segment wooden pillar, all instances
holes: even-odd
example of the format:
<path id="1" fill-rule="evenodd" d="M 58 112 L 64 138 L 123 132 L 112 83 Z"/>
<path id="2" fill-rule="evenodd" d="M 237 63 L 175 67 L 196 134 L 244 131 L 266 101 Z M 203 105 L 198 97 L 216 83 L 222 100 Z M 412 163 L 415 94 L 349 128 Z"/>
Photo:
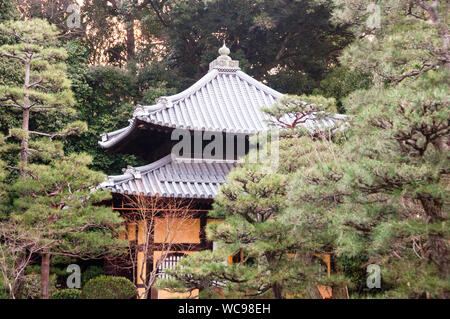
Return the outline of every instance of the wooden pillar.
<path id="1" fill-rule="evenodd" d="M 41 272 L 41 298 L 44 299 L 49 299 L 50 295 L 49 296 L 50 275 L 50 254 L 48 250 L 45 250 L 43 254 L 42 253 Z"/>
<path id="2" fill-rule="evenodd" d="M 329 278 L 331 275 L 331 255 L 329 254 L 325 254 L 324 256 L 323 254 L 323 259 L 327 266 L 327 272 Z"/>
<path id="3" fill-rule="evenodd" d="M 131 242 L 136 241 L 136 223 L 129 223 L 128 226 L 128 241 Z"/>
<path id="4" fill-rule="evenodd" d="M 137 281 L 138 299 L 145 299 L 145 287 L 144 285 L 146 280 L 147 270 L 147 260 L 144 249 L 146 241 L 147 235 L 147 228 L 144 220 L 138 221 L 137 249 Z"/>
<path id="5" fill-rule="evenodd" d="M 127 232 L 125 231 L 121 232 L 120 231 L 118 238 L 118 239 L 123 241 L 127 240 Z"/>
<path id="6" fill-rule="evenodd" d="M 326 264 L 327 268 L 327 274 L 329 278 L 331 275 L 331 255 L 329 254 L 315 254 L 315 256 L 319 258 Z"/>

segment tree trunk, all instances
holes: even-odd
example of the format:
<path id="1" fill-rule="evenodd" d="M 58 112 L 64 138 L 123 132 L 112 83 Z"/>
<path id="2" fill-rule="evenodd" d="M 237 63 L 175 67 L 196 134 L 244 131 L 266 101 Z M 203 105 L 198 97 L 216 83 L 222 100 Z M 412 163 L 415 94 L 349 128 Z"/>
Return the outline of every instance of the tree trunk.
<path id="1" fill-rule="evenodd" d="M 278 283 L 274 283 L 272 286 L 273 296 L 274 294 L 274 299 L 284 299 L 284 297 L 282 293 L 282 287 Z"/>
<path id="2" fill-rule="evenodd" d="M 148 295 L 147 266 L 147 260 L 148 256 L 146 252 L 148 252 L 147 234 L 148 235 L 146 222 L 143 220 L 138 221 L 138 235 L 137 242 L 138 246 L 137 251 L 137 282 L 136 280 L 138 295 L 138 299 L 147 299 Z"/>
<path id="3" fill-rule="evenodd" d="M 9 283 L 8 285 L 9 291 L 10 300 L 11 299 L 16 299 L 15 296 L 15 284 L 14 286 Z"/>
<path id="4" fill-rule="evenodd" d="M 29 109 L 25 109 L 23 110 L 22 129 L 26 135 L 22 137 L 21 147 L 20 160 L 22 164 L 27 164 L 28 162 L 28 145 L 29 141 L 28 137 L 29 123 L 30 115 L 30 111 Z M 22 169 L 21 172 L 21 177 L 25 177 Z"/>
<path id="5" fill-rule="evenodd" d="M 420 200 L 421 203 L 425 213 L 428 217 L 429 218 L 429 222 L 435 222 L 440 220 L 444 220 L 444 216 L 442 210 L 442 203 L 440 203 L 436 200 L 431 197 L 422 197 Z"/>
<path id="6" fill-rule="evenodd" d="M 29 127 L 30 111 L 30 102 L 29 97 L 27 93 L 25 93 L 23 104 L 23 112 L 22 125 L 22 129 L 25 135 L 22 138 L 21 145 L 20 160 L 22 165 L 27 164 L 28 162 L 28 141 L 29 143 L 28 136 Z M 29 60 L 25 65 L 24 90 L 28 90 L 30 82 L 30 66 L 31 62 Z M 20 170 L 21 177 L 24 178 L 25 174 L 22 168 Z"/>
<path id="7" fill-rule="evenodd" d="M 42 254 L 41 271 L 41 299 L 49 299 L 50 274 L 50 253 L 47 251 Z"/>
<path id="8" fill-rule="evenodd" d="M 126 26 L 126 34 L 127 58 L 127 62 L 129 63 L 135 60 L 135 47 L 134 20 L 131 16 L 127 21 Z"/>
<path id="9" fill-rule="evenodd" d="M 425 256 L 430 260 L 434 261 L 438 266 L 444 277 L 448 276 L 449 270 L 449 265 L 450 261 L 448 256 L 449 249 L 446 241 L 442 234 L 430 234 L 427 239 L 427 243 L 424 248 L 425 252 Z M 440 221 L 445 222 L 445 214 L 442 210 L 442 203 L 438 202 L 436 199 L 424 197 L 420 199 L 423 208 L 428 218 L 428 223 L 432 223 Z"/>

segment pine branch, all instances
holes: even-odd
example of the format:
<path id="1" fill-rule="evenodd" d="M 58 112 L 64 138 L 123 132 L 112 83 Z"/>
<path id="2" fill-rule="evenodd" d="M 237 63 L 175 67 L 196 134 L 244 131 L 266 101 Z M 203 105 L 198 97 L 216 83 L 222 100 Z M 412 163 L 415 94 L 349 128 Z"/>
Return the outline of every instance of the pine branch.
<path id="1" fill-rule="evenodd" d="M 26 87 L 28 89 L 39 85 L 43 80 L 41 77 L 39 80 L 34 82 L 30 84 Z"/>
<path id="2" fill-rule="evenodd" d="M 7 107 L 15 107 L 21 109 L 22 109 L 24 108 L 20 105 L 14 103 L 10 104 L 12 103 L 0 103 L 0 106 Z"/>
<path id="3" fill-rule="evenodd" d="M 1 55 L 0 53 L 0 56 L 5 57 L 17 59 L 24 63 L 28 62 L 26 61 L 28 60 L 22 57 L 6 53 L 2 53 Z"/>
<path id="4" fill-rule="evenodd" d="M 425 64 L 418 70 L 414 70 L 407 73 L 403 74 L 398 78 L 394 80 L 395 84 L 399 84 L 400 83 L 404 80 L 411 77 L 415 77 L 432 70 L 438 69 L 436 65 Z"/>
<path id="5" fill-rule="evenodd" d="M 60 133 L 54 133 L 52 134 L 40 132 L 34 131 L 28 131 L 29 134 L 37 135 L 47 137 L 49 137 L 50 139 L 54 139 L 56 137 L 66 137 L 72 134 L 70 133 L 72 132 Z"/>

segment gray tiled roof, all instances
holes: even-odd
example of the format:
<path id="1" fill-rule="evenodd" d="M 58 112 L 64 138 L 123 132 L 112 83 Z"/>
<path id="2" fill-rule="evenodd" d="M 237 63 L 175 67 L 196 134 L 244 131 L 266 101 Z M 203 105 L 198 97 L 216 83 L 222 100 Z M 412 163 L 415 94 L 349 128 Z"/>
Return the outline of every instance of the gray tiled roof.
<path id="1" fill-rule="evenodd" d="M 261 107 L 270 107 L 284 95 L 257 81 L 238 69 L 212 69 L 196 83 L 185 91 L 173 96 L 159 98 L 156 105 L 150 106 L 138 106 L 135 111 L 128 127 L 120 130 L 103 135 L 99 143 L 102 148 L 109 148 L 127 137 L 136 127 L 137 120 L 164 127 L 201 131 L 255 134 L 267 130 L 269 126 L 268 115 L 261 111 Z"/>
<path id="2" fill-rule="evenodd" d="M 147 122 L 167 127 L 202 131 L 222 132 L 255 134 L 268 128 L 268 116 L 261 111 L 261 107 L 270 107 L 283 95 L 255 80 L 241 71 L 222 72 L 217 69 L 213 69 L 193 86 L 187 90 L 174 96 L 161 98 L 158 102 L 166 106 L 156 111 L 145 112 L 145 107 L 142 114 L 137 113 L 138 118 Z"/>
<path id="3" fill-rule="evenodd" d="M 102 139 L 99 143 L 101 147 L 107 149 L 126 139 L 136 128 L 139 121 L 159 126 L 197 131 L 222 132 L 251 135 L 270 130 L 270 116 L 261 110 L 264 107 L 271 107 L 284 95 L 256 80 L 240 70 L 238 61 L 233 61 L 228 55 L 229 49 L 224 46 L 220 52 L 221 56 L 211 63 L 209 72 L 192 86 L 181 93 L 172 96 L 159 98 L 156 105 L 148 106 L 137 106 L 128 127 L 102 135 Z M 335 120 L 339 118 L 318 121 L 312 117 L 301 125 L 310 130 L 314 130 L 319 125 L 333 128 Z"/>
<path id="4" fill-rule="evenodd" d="M 124 174 L 119 176 L 110 176 L 106 182 L 102 183 L 99 187 L 105 190 L 109 190 L 114 193 L 118 193 L 130 195 L 159 196 L 164 197 L 191 198 L 199 198 L 212 199 L 217 195 L 219 187 L 226 182 L 226 177 L 232 169 L 237 166 L 236 162 L 197 160 L 175 160 L 169 155 L 159 160 L 146 166 L 136 168 L 130 167 L 126 170 Z"/>

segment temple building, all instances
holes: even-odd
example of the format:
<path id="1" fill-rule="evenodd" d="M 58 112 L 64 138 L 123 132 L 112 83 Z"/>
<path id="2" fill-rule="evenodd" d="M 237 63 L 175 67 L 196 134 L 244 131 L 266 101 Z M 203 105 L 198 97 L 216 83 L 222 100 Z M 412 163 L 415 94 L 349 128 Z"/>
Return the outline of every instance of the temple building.
<path id="1" fill-rule="evenodd" d="M 99 145 L 108 152 L 119 152 L 139 155 L 151 164 L 140 167 L 127 167 L 120 176 L 109 176 L 107 181 L 100 188 L 111 191 L 113 196 L 112 205 L 127 221 L 127 239 L 136 246 L 137 274 L 134 282 L 142 292 L 145 288 L 145 281 L 152 272 L 165 277 L 164 269 L 172 267 L 181 258 L 196 251 L 213 248 L 214 244 L 207 241 L 205 231 L 206 224 L 217 221 L 208 218 L 207 214 L 222 184 L 226 183 L 227 176 L 232 169 L 237 166 L 239 157 L 248 151 L 248 137 L 270 129 L 269 116 L 260 109 L 274 105 L 283 95 L 244 73 L 239 67 L 239 62 L 229 58 L 230 50 L 224 45 L 219 51 L 220 56 L 210 63 L 209 72 L 189 88 L 178 94 L 157 99 L 156 105 L 148 106 L 137 105 L 128 127 L 103 135 Z M 185 149 L 179 158 L 173 155 L 173 149 L 179 140 L 173 138 L 184 134 L 179 132 L 184 132 L 194 141 L 196 136 L 203 137 L 201 147 L 195 146 L 188 155 Z M 206 136 L 223 136 L 224 146 L 223 156 L 205 156 L 202 151 L 208 142 Z M 154 222 L 143 224 L 141 219 L 131 217 L 136 215 L 136 211 L 146 211 L 154 216 Z M 173 296 L 165 292 L 152 289 L 149 298 L 167 298 Z M 226 148 L 229 141 L 244 141 L 245 147 L 240 152 L 236 147 Z M 168 234 L 167 220 L 172 214 L 171 225 L 175 230 Z M 302 125 L 313 128 L 314 120 L 312 118 Z M 143 197 L 149 199 L 144 203 L 135 199 Z M 189 222 L 184 221 L 184 216 L 189 216 Z M 175 228 L 176 223 L 184 224 Z"/>

